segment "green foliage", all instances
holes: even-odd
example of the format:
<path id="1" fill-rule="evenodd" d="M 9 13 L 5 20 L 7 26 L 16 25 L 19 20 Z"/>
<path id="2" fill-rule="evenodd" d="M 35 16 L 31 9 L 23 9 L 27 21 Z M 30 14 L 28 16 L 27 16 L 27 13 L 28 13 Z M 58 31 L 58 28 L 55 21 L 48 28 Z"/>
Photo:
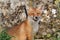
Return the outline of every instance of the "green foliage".
<path id="1" fill-rule="evenodd" d="M 47 34 L 46 37 L 49 38 L 51 37 L 51 34 Z"/>
<path id="2" fill-rule="evenodd" d="M 60 37 L 57 39 L 60 40 Z"/>
<path id="3" fill-rule="evenodd" d="M 60 40 L 60 37 L 58 37 L 54 36 L 53 38 L 52 36 L 52 40 Z"/>
<path id="4" fill-rule="evenodd" d="M 60 30 L 58 30 L 58 32 L 57 30 L 53 36 L 52 35 L 52 40 L 60 40 Z M 59 33 L 59 34 L 58 35 L 58 33 Z"/>
<path id="5" fill-rule="evenodd" d="M 0 40 L 10 40 L 12 36 L 8 35 L 6 31 L 7 30 L 3 30 L 0 34 Z"/>

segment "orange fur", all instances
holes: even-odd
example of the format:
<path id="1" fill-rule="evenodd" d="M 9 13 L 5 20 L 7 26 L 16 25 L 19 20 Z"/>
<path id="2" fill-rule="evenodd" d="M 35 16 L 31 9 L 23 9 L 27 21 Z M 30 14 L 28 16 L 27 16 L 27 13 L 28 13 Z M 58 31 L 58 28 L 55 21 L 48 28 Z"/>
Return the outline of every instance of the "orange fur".
<path id="1" fill-rule="evenodd" d="M 29 14 L 27 15 L 32 16 L 41 16 L 41 12 L 39 8 L 30 8 L 28 12 Z"/>
<path id="2" fill-rule="evenodd" d="M 26 21 L 25 21 L 20 24 L 16 26 L 11 28 L 11 29 L 8 30 L 8 34 L 10 34 L 12 36 L 15 36 L 11 38 L 13 39 L 10 40 L 26 40 L 28 37 L 28 40 L 32 40 L 32 29 L 27 19 Z"/>
<path id="3" fill-rule="evenodd" d="M 10 40 L 24 40 L 29 39 L 27 40 L 32 40 L 32 26 L 30 24 L 29 20 L 27 18 L 25 21 L 18 25 L 11 28 L 12 29 L 8 29 L 8 32 L 7 30 L 8 34 L 12 35 L 10 36 L 15 36 L 11 38 L 13 39 Z M 30 11 L 27 13 L 29 13 L 28 16 L 40 16 L 39 12 L 40 13 L 41 12 L 37 9 L 32 8 L 28 10 Z M 31 11 L 31 9 L 32 9 L 32 10 Z"/>

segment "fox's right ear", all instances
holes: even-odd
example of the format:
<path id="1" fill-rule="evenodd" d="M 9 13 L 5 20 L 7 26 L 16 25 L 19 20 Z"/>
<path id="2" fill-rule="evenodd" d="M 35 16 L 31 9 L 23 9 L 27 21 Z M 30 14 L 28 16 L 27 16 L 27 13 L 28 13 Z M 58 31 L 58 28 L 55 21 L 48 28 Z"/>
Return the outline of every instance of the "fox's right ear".
<path id="1" fill-rule="evenodd" d="M 33 7 L 29 7 L 28 11 L 27 9 L 28 15 L 30 15 L 33 9 L 31 8 Z"/>
<path id="2" fill-rule="evenodd" d="M 28 11 L 30 11 L 34 8 L 31 7 L 29 7 Z"/>

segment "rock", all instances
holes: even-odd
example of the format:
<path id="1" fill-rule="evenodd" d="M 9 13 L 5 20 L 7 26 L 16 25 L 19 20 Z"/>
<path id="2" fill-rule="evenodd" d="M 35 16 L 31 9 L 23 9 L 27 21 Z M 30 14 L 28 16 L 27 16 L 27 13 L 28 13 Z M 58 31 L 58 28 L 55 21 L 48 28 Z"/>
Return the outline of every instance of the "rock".
<path id="1" fill-rule="evenodd" d="M 56 32 L 56 29 L 54 28 L 51 29 L 53 30 L 51 31 Z"/>

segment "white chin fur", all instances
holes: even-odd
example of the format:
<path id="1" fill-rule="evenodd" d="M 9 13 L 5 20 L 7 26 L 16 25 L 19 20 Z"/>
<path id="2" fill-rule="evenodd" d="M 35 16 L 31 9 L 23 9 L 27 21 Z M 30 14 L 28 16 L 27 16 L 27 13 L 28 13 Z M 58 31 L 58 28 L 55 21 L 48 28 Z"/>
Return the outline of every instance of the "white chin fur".
<path id="1" fill-rule="evenodd" d="M 38 31 L 39 27 L 38 22 L 39 24 L 39 19 L 38 21 L 34 21 L 31 17 L 28 17 L 28 19 L 30 23 L 31 24 L 33 29 L 33 33 L 36 33 Z"/>

